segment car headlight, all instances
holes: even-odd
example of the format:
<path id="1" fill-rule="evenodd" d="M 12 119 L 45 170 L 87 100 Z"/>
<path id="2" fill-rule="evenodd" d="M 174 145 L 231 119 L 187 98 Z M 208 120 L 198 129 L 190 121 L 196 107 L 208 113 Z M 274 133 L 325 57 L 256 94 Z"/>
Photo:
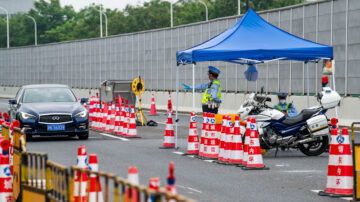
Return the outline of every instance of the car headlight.
<path id="1" fill-rule="evenodd" d="M 36 116 L 34 115 L 22 112 L 20 112 L 22 118 L 25 119 L 36 119 Z"/>
<path id="2" fill-rule="evenodd" d="M 81 112 L 80 112 L 75 115 L 76 118 L 82 118 L 86 117 L 87 113 L 87 111 L 85 110 Z"/>

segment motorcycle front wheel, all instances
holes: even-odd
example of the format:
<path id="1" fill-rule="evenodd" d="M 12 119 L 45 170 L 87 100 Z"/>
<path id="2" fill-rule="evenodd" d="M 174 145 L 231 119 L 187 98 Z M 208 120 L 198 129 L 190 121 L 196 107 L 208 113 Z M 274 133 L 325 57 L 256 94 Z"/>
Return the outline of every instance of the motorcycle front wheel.
<path id="1" fill-rule="evenodd" d="M 327 149 L 329 145 L 329 141 L 328 136 L 321 136 L 316 140 L 312 142 L 307 143 L 300 145 L 299 146 L 300 151 L 304 154 L 308 156 L 317 156 L 323 153 Z"/>

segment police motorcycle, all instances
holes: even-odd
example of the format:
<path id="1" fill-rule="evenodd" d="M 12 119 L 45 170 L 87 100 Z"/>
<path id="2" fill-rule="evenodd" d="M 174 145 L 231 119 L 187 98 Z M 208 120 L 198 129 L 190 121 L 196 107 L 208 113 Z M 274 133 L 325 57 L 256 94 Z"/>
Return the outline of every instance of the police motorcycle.
<path id="1" fill-rule="evenodd" d="M 328 148 L 330 131 L 331 124 L 325 113 L 326 113 L 328 109 L 335 108 L 340 102 L 341 98 L 337 92 L 328 87 L 323 87 L 323 91 L 318 93 L 317 100 L 321 105 L 312 107 L 302 110 L 296 117 L 287 117 L 281 112 L 268 106 L 266 103 L 271 101 L 270 97 L 259 95 L 252 93 L 248 95 L 244 103 L 240 107 L 238 111 L 241 120 L 246 120 L 248 116 L 256 119 L 260 141 L 261 148 L 266 150 L 276 148 L 276 155 L 279 148 L 284 149 L 293 148 L 297 148 L 304 154 L 308 156 L 316 156 L 321 154 Z"/>

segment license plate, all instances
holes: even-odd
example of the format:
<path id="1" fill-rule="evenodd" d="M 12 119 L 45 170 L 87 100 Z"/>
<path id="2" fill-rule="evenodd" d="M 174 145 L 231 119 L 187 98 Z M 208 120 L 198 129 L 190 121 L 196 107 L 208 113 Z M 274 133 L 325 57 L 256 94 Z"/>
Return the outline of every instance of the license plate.
<path id="1" fill-rule="evenodd" d="M 65 131 L 65 125 L 47 125 L 47 131 Z"/>

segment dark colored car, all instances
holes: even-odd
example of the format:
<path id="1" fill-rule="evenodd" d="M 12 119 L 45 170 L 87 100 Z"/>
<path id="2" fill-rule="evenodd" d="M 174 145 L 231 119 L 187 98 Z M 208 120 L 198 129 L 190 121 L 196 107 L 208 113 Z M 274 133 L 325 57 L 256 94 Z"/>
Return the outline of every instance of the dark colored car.
<path id="1" fill-rule="evenodd" d="M 70 88 L 66 85 L 46 84 L 39 85 L 27 85 L 22 87 L 17 93 L 15 99 L 9 101 L 10 107 L 9 111 L 10 119 L 15 119 L 20 121 L 20 125 L 27 128 L 26 133 L 27 139 L 29 139 L 34 135 L 44 135 L 48 136 L 55 135 L 66 135 L 73 136 L 77 135 L 81 139 L 88 139 L 89 132 L 88 127 L 88 113 L 83 104 L 87 102 L 87 98 L 82 98 L 80 102 L 78 102 L 76 97 Z"/>

